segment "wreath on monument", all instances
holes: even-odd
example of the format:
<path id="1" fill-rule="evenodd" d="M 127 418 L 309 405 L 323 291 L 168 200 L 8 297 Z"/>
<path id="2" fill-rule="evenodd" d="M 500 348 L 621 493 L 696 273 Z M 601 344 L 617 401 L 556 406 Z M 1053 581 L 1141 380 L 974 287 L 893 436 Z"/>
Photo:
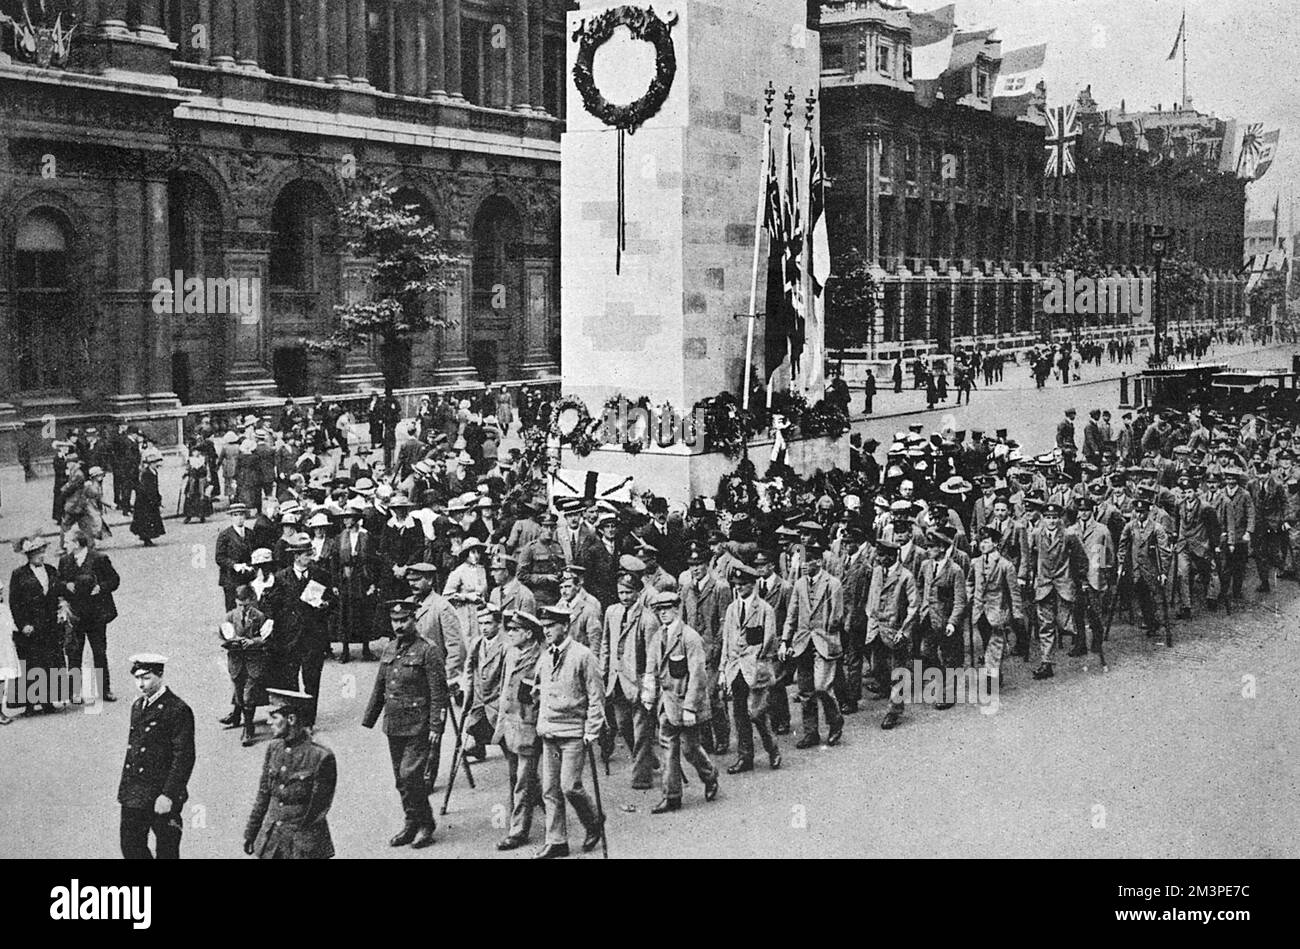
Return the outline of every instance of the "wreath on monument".
<path id="1" fill-rule="evenodd" d="M 586 457 L 600 445 L 592 430 L 595 423 L 585 403 L 575 396 L 566 396 L 554 401 L 551 406 L 549 435 L 559 440 L 561 445 L 568 445 L 574 453 L 580 457 Z"/>
<path id="2" fill-rule="evenodd" d="M 652 7 L 619 6 L 607 9 L 579 24 L 572 37 L 579 45 L 573 70 L 574 81 L 586 110 L 605 124 L 633 134 L 643 123 L 657 113 L 668 97 L 676 70 L 675 53 L 670 33 L 678 18 L 676 13 L 671 13 L 666 21 L 657 16 Z M 593 75 L 593 63 L 596 50 L 607 41 L 619 26 L 626 27 L 634 39 L 651 43 L 656 51 L 655 75 L 644 96 L 626 105 L 615 105 L 606 100 L 597 87 Z"/>

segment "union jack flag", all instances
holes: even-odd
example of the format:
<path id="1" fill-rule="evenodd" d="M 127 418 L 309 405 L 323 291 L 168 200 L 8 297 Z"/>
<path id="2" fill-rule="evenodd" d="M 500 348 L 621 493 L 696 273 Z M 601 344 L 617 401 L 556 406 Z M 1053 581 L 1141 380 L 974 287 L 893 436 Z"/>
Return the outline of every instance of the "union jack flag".
<path id="1" fill-rule="evenodd" d="M 1073 148 L 1081 136 L 1076 105 L 1071 104 L 1047 109 L 1047 131 L 1044 146 L 1046 153 L 1046 160 L 1044 174 L 1048 177 L 1060 177 L 1077 173 Z"/>
<path id="2" fill-rule="evenodd" d="M 1262 152 L 1263 123 L 1255 123 L 1248 125 L 1243 135 L 1237 162 L 1236 172 L 1238 177 L 1252 177 Z"/>

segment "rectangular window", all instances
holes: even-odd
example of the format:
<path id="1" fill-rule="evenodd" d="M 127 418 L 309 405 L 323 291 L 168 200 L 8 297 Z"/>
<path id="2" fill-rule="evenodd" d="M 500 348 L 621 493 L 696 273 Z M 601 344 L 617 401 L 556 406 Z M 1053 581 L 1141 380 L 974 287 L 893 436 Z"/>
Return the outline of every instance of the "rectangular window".
<path id="1" fill-rule="evenodd" d="M 988 73 L 983 70 L 978 70 L 976 86 L 977 97 L 981 100 L 987 100 L 989 97 L 988 82 Z"/>
<path id="2" fill-rule="evenodd" d="M 911 81 L 913 68 L 912 51 L 910 47 L 904 49 L 903 61 L 904 80 Z"/>
<path id="3" fill-rule="evenodd" d="M 882 44 L 877 47 L 876 54 L 876 69 L 881 75 L 888 76 L 892 75 L 892 48 L 886 45 Z"/>
<path id="4" fill-rule="evenodd" d="M 825 46 L 822 51 L 822 72 L 844 72 L 844 51 L 843 46 L 838 44 Z"/>

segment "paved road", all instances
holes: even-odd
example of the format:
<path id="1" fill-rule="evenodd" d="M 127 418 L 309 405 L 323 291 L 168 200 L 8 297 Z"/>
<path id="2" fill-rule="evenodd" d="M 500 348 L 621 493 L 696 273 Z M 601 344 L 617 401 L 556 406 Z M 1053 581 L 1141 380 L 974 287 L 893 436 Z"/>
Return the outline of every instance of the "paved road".
<path id="1" fill-rule="evenodd" d="M 1290 640 L 1300 618 L 1300 587 L 1287 583 L 1230 618 L 1209 616 L 1181 625 L 1174 650 L 1154 647 L 1118 622 L 1108 652 L 1112 670 L 1085 672 L 1071 659 L 1051 683 L 1031 682 L 1026 666 L 1012 659 L 998 715 L 983 715 L 975 708 L 915 709 L 894 733 L 880 732 L 881 703 L 868 704 L 850 723 L 842 746 L 798 753 L 787 736 L 783 770 L 723 778 L 721 797 L 705 806 L 698 780 L 687 787 L 687 807 L 676 815 L 649 816 L 658 794 L 630 790 L 626 756 L 621 750 L 604 788 L 614 857 L 742 856 L 1300 856 L 1300 716 L 1300 652 Z M 263 754 L 215 724 L 228 709 L 229 684 L 215 631 L 221 612 L 212 553 L 216 526 L 170 523 L 162 547 L 147 551 L 118 536 L 110 550 L 122 575 L 121 616 L 110 630 L 110 654 L 121 693 L 131 694 L 124 657 L 149 648 L 172 656 L 168 681 L 197 713 L 199 763 L 193 779 L 184 853 L 191 857 L 236 857 Z M 67 712 L 0 728 L 0 854 L 31 857 L 113 857 L 117 855 L 116 786 L 127 729 L 129 706 L 122 701 L 95 714 Z M 382 734 L 358 727 L 376 666 L 330 663 L 325 668 L 319 738 L 338 754 L 341 780 L 331 822 L 339 855 L 420 859 L 494 855 L 505 797 L 503 764 L 495 755 L 477 769 L 478 791 L 459 786 L 435 848 L 390 852 L 384 842 L 402 820 Z M 978 394 L 961 426 L 1008 424 L 1032 449 L 1049 439 L 1066 401 L 1088 408 L 1087 387 L 1039 392 L 1030 413 L 1023 392 Z"/>
<path id="2" fill-rule="evenodd" d="M 786 737 L 784 769 L 723 779 L 720 799 L 706 806 L 698 780 L 687 787 L 687 807 L 676 815 L 649 816 L 657 793 L 629 790 L 626 754 L 618 752 L 611 777 L 603 778 L 613 855 L 623 857 L 736 856 L 1299 856 L 1300 719 L 1296 716 L 1300 658 L 1294 641 L 1300 589 L 1290 584 L 1227 621 L 1210 616 L 1180 627 L 1174 650 L 1150 646 L 1129 627 L 1117 624 L 1109 651 L 1111 670 L 1085 672 L 1071 659 L 1052 683 L 1031 682 L 1027 665 L 1011 659 L 999 714 L 986 716 L 973 707 L 910 710 L 902 728 L 880 732 L 881 702 L 851 718 L 843 746 L 799 753 Z M 237 734 L 217 726 L 229 689 L 214 631 L 219 612 L 214 569 L 201 566 L 210 532 L 195 526 L 170 532 L 162 549 L 113 552 L 124 577 L 121 617 L 111 630 L 115 673 L 130 652 L 151 647 L 172 656 L 168 682 L 197 710 L 199 763 L 193 779 L 185 852 L 190 857 L 236 856 L 264 750 L 240 748 Z M 0 729 L 0 851 L 12 857 L 116 857 L 115 790 L 130 710 L 121 701 L 99 714 L 61 713 Z M 389 852 L 384 842 L 401 820 L 382 735 L 357 725 L 375 665 L 328 663 L 325 670 L 320 738 L 338 754 L 341 776 L 332 822 L 340 856 L 389 856 L 417 859 L 493 855 L 505 796 L 503 763 L 495 756 L 478 768 L 479 789 L 459 787 L 435 848 Z M 1246 676 L 1254 677 L 1254 698 L 1242 697 Z"/>

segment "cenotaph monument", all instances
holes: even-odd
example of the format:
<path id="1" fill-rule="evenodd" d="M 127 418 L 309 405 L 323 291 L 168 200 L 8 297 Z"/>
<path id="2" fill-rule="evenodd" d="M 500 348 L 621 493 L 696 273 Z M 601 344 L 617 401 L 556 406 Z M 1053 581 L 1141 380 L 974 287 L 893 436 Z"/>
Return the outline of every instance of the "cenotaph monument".
<path id="1" fill-rule="evenodd" d="M 796 152 L 803 139 L 804 100 L 819 87 L 819 36 L 806 28 L 804 3 L 785 0 L 684 0 L 669 5 L 599 4 L 568 13 L 567 126 L 561 145 L 561 242 L 562 396 L 577 396 L 598 419 L 608 398 L 616 394 L 689 413 L 699 401 L 729 390 L 739 399 L 744 374 L 756 217 L 761 187 L 765 90 L 771 83 L 777 91 L 772 130 L 778 154 L 786 91 L 793 90 Z M 634 477 L 636 486 L 678 500 L 715 492 L 719 479 L 740 460 L 704 450 L 705 439 L 661 447 L 655 440 L 634 455 L 617 443 L 603 445 L 583 458 L 565 446 L 560 466 Z M 797 469 L 847 467 L 847 436 L 834 444 L 792 442 L 787 460 Z M 759 440 L 749 451 L 761 476 L 772 446 Z M 762 320 L 755 331 L 754 364 L 763 372 Z"/>

